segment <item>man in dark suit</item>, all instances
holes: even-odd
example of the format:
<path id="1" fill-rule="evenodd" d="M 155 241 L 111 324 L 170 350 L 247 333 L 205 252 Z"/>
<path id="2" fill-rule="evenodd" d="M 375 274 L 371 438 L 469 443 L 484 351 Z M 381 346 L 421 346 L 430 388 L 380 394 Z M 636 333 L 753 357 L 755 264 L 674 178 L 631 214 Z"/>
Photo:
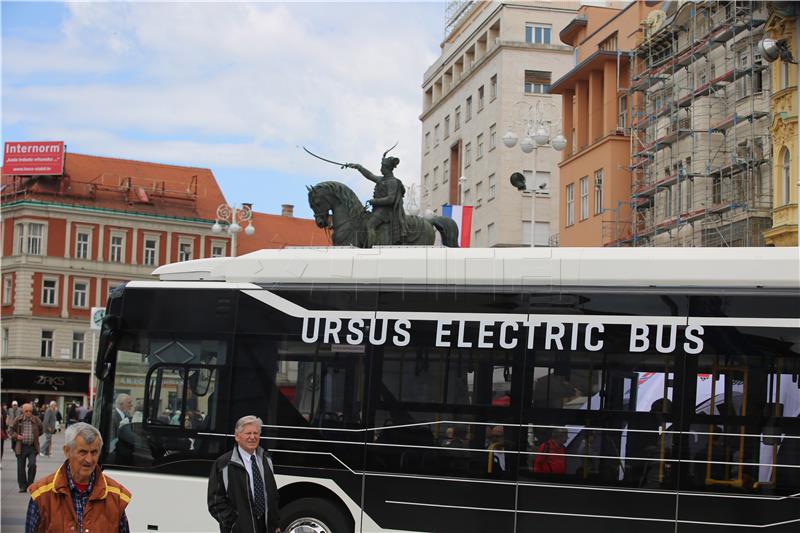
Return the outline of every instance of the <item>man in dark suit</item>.
<path id="1" fill-rule="evenodd" d="M 218 458 L 212 468 L 208 484 L 207 503 L 209 512 L 219 524 L 221 532 L 229 533 L 280 533 L 280 523 L 278 493 L 270 458 L 259 445 L 263 421 L 255 416 L 244 416 L 237 421 L 234 434 L 236 447 Z"/>

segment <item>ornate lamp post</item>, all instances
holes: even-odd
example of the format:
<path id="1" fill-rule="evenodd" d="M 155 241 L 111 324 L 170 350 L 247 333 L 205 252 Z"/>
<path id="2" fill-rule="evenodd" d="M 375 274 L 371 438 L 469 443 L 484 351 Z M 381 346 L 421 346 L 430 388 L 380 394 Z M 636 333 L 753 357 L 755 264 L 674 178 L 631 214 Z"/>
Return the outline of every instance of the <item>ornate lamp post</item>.
<path id="1" fill-rule="evenodd" d="M 230 205 L 222 203 L 217 207 L 216 220 L 211 229 L 213 233 L 220 234 L 224 229 L 231 236 L 231 257 L 236 257 L 236 251 L 237 235 L 242 229 L 242 225 L 246 224 L 244 230 L 245 234 L 249 236 L 255 234 L 255 228 L 252 224 L 252 204 L 246 203 L 239 205 Z"/>
<path id="2" fill-rule="evenodd" d="M 557 151 L 563 151 L 567 144 L 567 140 L 559 129 L 557 134 L 551 138 L 551 132 L 553 125 L 553 121 L 546 119 L 544 111 L 546 107 L 552 108 L 558 117 L 558 109 L 552 104 L 539 101 L 532 105 L 521 101 L 515 104 L 527 105 L 527 112 L 525 117 L 521 119 L 523 136 L 521 141 L 513 129 L 509 129 L 502 139 L 505 146 L 512 149 L 519 142 L 520 149 L 526 154 L 534 152 L 533 159 L 532 180 L 536 179 L 536 166 L 538 147 L 551 147 Z M 535 216 L 536 188 L 532 182 L 528 187 L 531 193 L 531 217 L 530 246 L 535 247 Z M 521 191 L 526 190 L 526 185 L 523 181 L 515 179 L 512 173 L 511 183 Z M 543 188 L 543 184 L 537 188 Z"/>

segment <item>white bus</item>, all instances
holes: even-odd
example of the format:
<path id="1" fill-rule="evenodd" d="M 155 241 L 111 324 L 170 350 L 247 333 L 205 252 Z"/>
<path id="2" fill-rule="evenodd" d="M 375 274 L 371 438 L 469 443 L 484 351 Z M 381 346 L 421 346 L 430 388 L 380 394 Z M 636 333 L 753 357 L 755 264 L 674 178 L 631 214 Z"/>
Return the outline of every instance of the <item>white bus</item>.
<path id="1" fill-rule="evenodd" d="M 677 249 L 494 249 L 380 248 L 267 250 L 239 257 L 198 260 L 159 267 L 159 281 L 128 283 L 110 295 L 98 358 L 99 393 L 93 421 L 104 433 L 103 468 L 133 492 L 128 518 L 135 531 L 210 532 L 219 530 L 205 508 L 207 477 L 213 460 L 231 447 L 233 422 L 247 413 L 264 419 L 263 444 L 273 455 L 284 533 L 605 531 L 632 532 L 799 531 L 800 519 L 800 267 L 797 248 Z M 116 427 L 115 404 L 125 405 L 128 394 L 134 406 Z"/>

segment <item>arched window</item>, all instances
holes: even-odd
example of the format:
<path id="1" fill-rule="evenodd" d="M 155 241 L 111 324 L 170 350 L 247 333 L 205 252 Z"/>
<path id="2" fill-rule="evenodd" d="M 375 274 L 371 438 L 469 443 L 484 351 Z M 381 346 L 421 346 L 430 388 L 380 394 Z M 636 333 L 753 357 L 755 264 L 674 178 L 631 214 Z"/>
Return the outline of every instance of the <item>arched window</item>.
<path id="1" fill-rule="evenodd" d="M 791 173 L 790 158 L 790 154 L 788 149 L 784 148 L 782 151 L 781 166 L 782 167 L 781 178 L 783 199 L 782 205 L 788 205 L 790 201 Z"/>

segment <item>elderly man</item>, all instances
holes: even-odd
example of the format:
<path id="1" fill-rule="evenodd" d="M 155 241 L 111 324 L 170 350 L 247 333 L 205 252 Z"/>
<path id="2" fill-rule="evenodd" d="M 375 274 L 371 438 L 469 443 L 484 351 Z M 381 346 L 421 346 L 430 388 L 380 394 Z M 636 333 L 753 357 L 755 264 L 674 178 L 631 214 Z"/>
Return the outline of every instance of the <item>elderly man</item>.
<path id="1" fill-rule="evenodd" d="M 116 448 L 118 440 L 118 435 L 120 427 L 131 422 L 130 416 L 133 405 L 133 400 L 129 394 L 122 393 L 117 396 L 115 403 L 115 409 L 112 413 L 112 421 L 110 429 L 110 435 L 109 451 L 113 452 Z"/>
<path id="2" fill-rule="evenodd" d="M 22 405 L 22 414 L 15 419 L 7 432 L 14 443 L 14 450 L 17 457 L 17 477 L 20 492 L 25 492 L 35 479 L 36 473 L 36 459 L 39 452 L 39 438 L 42 433 L 42 424 L 39 418 L 33 415 L 33 406 L 29 402 Z"/>
<path id="3" fill-rule="evenodd" d="M 261 419 L 255 416 L 244 416 L 237 421 L 234 436 L 236 443 L 234 449 L 220 456 L 212 467 L 208 485 L 208 508 L 210 513 L 219 524 L 221 533 L 254 533 L 279 532 L 278 494 L 271 461 L 259 445 L 261 430 L 263 424 Z"/>
<path id="4" fill-rule="evenodd" d="M 65 430 L 64 452 L 66 460 L 54 473 L 40 480 L 30 487 L 31 500 L 28 506 L 25 533 L 35 533 L 77 531 L 130 533 L 125 510 L 131 499 L 131 493 L 123 486 L 104 474 L 99 468 L 98 461 L 102 439 L 97 429 L 87 423 L 75 423 Z"/>
<path id="5" fill-rule="evenodd" d="M 42 446 L 41 453 L 42 456 L 50 456 L 52 444 L 52 435 L 56 432 L 57 412 L 57 404 L 55 401 L 51 401 L 48 408 L 46 410 L 43 417 L 44 445 Z"/>

